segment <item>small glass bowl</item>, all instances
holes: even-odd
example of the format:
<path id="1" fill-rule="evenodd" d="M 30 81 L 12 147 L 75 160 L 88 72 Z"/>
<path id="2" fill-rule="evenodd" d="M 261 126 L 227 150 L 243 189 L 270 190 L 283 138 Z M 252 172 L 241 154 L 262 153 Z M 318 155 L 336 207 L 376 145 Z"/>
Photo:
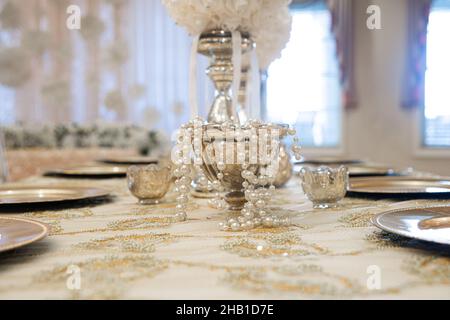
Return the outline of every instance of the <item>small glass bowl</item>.
<path id="1" fill-rule="evenodd" d="M 313 207 L 316 209 L 320 209 L 333 208 L 337 207 L 337 203 L 345 197 L 348 188 L 349 178 L 348 169 L 343 166 L 336 168 L 332 168 L 324 166 L 321 166 L 316 168 L 312 167 L 304 167 L 301 169 L 299 174 L 302 181 L 302 187 L 309 200 L 313 202 Z"/>
<path id="2" fill-rule="evenodd" d="M 166 194 L 171 184 L 172 175 L 170 167 L 166 166 L 160 166 L 153 164 L 146 166 L 137 166 L 135 165 L 128 168 L 127 173 L 127 177 L 128 187 L 133 196 L 139 199 L 139 204 L 157 204 Z"/>

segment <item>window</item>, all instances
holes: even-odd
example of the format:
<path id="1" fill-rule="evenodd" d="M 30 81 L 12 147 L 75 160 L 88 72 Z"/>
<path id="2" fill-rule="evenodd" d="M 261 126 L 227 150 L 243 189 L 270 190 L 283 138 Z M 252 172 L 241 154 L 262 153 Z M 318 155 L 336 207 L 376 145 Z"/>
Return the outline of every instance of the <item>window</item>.
<path id="1" fill-rule="evenodd" d="M 449 82 L 448 78 L 450 74 L 450 43 L 448 40 L 448 34 L 450 30 L 450 1 L 436 1 L 432 8 L 429 18 L 427 42 L 427 68 L 425 76 L 425 104 L 423 122 L 423 142 L 424 146 L 437 148 L 444 147 L 450 147 L 450 97 Z"/>
<path id="2" fill-rule="evenodd" d="M 292 11 L 293 21 L 290 41 L 282 53 L 281 58 L 273 62 L 268 70 L 267 87 L 267 108 L 266 113 L 267 119 L 273 122 L 287 123 L 295 127 L 304 147 L 322 147 L 333 148 L 339 146 L 341 139 L 341 105 L 338 63 L 335 48 L 335 40 L 331 32 L 331 17 L 327 7 L 323 6 Z"/>

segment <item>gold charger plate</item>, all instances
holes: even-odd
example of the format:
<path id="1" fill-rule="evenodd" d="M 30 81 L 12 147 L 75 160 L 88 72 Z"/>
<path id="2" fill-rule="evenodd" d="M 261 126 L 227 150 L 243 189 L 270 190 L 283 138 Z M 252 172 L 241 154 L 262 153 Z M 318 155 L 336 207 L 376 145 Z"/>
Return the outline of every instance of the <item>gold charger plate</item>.
<path id="1" fill-rule="evenodd" d="M 98 176 L 99 177 L 110 177 L 114 176 L 117 177 L 122 176 L 126 176 L 128 166 L 99 165 L 91 165 L 87 166 L 74 167 L 66 169 L 58 169 L 50 170 L 45 173 L 48 175 L 75 176 L 81 177 L 85 176 L 92 177 Z"/>
<path id="2" fill-rule="evenodd" d="M 349 176 L 352 177 L 359 177 L 380 176 L 387 176 L 399 174 L 396 170 L 388 167 L 371 165 L 359 164 L 351 164 L 349 165 L 343 165 L 348 168 Z M 314 164 L 302 163 L 298 163 L 297 167 L 293 170 L 298 173 L 301 169 L 301 168 L 306 166 L 311 167 L 317 167 L 320 165 Z M 329 167 L 337 167 L 341 165 L 336 165 L 330 164 Z"/>
<path id="3" fill-rule="evenodd" d="M 397 171 L 391 168 L 382 166 L 366 165 L 348 165 L 349 175 L 352 177 L 378 176 L 387 176 L 396 174 Z"/>
<path id="4" fill-rule="evenodd" d="M 351 159 L 338 157 L 334 157 L 328 156 L 330 157 L 319 157 L 315 158 L 311 157 L 306 157 L 299 161 L 295 162 L 295 164 L 306 164 L 325 165 L 338 165 L 353 164 L 357 164 L 365 162 L 363 160 L 355 159 Z"/>
<path id="5" fill-rule="evenodd" d="M 134 156 L 136 157 L 124 157 L 106 158 L 97 160 L 98 162 L 110 164 L 127 165 L 139 165 L 152 164 L 156 164 L 160 161 L 156 158 L 152 157 L 138 156 Z"/>
<path id="6" fill-rule="evenodd" d="M 377 214 L 372 219 L 372 223 L 377 227 L 388 232 L 411 238 L 443 244 L 450 245 L 450 206 L 444 206 L 433 206 L 391 210 Z"/>
<path id="7" fill-rule="evenodd" d="M 9 250 L 14 249 L 30 244 L 43 238 L 48 234 L 48 228 L 43 224 L 39 222 L 33 220 L 18 218 L 0 217 L 0 253 Z"/>
<path id="8" fill-rule="evenodd" d="M 424 178 L 401 176 L 394 176 L 390 177 L 382 177 L 360 178 L 351 178 L 348 191 L 353 193 L 370 194 L 404 195 L 441 195 L 450 194 L 450 180 L 431 178 Z"/>
<path id="9" fill-rule="evenodd" d="M 107 196 L 109 192 L 101 189 L 95 188 L 69 187 L 47 186 L 20 186 L 16 187 L 0 186 L 0 205 L 25 204 L 45 203 L 52 202 L 58 202 L 76 200 L 81 200 L 90 199 Z"/>
<path id="10" fill-rule="evenodd" d="M 215 192 L 205 192 L 193 189 L 191 191 L 191 195 L 196 198 L 205 199 L 211 199 L 215 197 Z"/>

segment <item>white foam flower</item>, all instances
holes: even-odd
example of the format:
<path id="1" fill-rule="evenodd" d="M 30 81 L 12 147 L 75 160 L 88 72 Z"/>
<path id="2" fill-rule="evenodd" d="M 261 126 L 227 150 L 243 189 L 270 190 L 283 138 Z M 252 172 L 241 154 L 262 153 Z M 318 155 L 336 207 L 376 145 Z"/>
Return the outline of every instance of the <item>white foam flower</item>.
<path id="1" fill-rule="evenodd" d="M 262 68 L 266 68 L 273 60 L 279 56 L 289 39 L 291 27 L 291 18 L 288 7 L 291 0 L 161 0 L 167 8 L 170 15 L 175 21 L 179 25 L 183 27 L 192 35 L 198 35 L 204 31 L 216 28 L 221 28 L 230 31 L 238 30 L 250 33 L 256 43 L 256 52 Z"/>

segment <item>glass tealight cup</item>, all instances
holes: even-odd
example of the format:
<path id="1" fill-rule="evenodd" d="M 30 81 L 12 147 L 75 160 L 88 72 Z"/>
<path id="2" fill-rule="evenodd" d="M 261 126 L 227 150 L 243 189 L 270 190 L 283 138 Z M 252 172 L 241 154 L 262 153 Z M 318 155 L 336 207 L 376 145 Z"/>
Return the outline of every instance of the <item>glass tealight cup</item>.
<path id="1" fill-rule="evenodd" d="M 335 208 L 338 204 L 338 202 L 344 198 L 348 189 L 349 179 L 348 169 L 346 167 L 342 166 L 336 168 L 332 168 L 324 166 L 318 167 L 303 167 L 300 171 L 301 184 L 303 189 L 309 200 L 313 202 L 313 207 L 317 209 Z"/>
<path id="2" fill-rule="evenodd" d="M 158 204 L 168 191 L 171 184 L 172 175 L 170 167 L 152 164 L 147 166 L 132 166 L 128 168 L 127 175 L 128 188 L 133 195 L 134 196 L 139 199 L 140 204 Z"/>

